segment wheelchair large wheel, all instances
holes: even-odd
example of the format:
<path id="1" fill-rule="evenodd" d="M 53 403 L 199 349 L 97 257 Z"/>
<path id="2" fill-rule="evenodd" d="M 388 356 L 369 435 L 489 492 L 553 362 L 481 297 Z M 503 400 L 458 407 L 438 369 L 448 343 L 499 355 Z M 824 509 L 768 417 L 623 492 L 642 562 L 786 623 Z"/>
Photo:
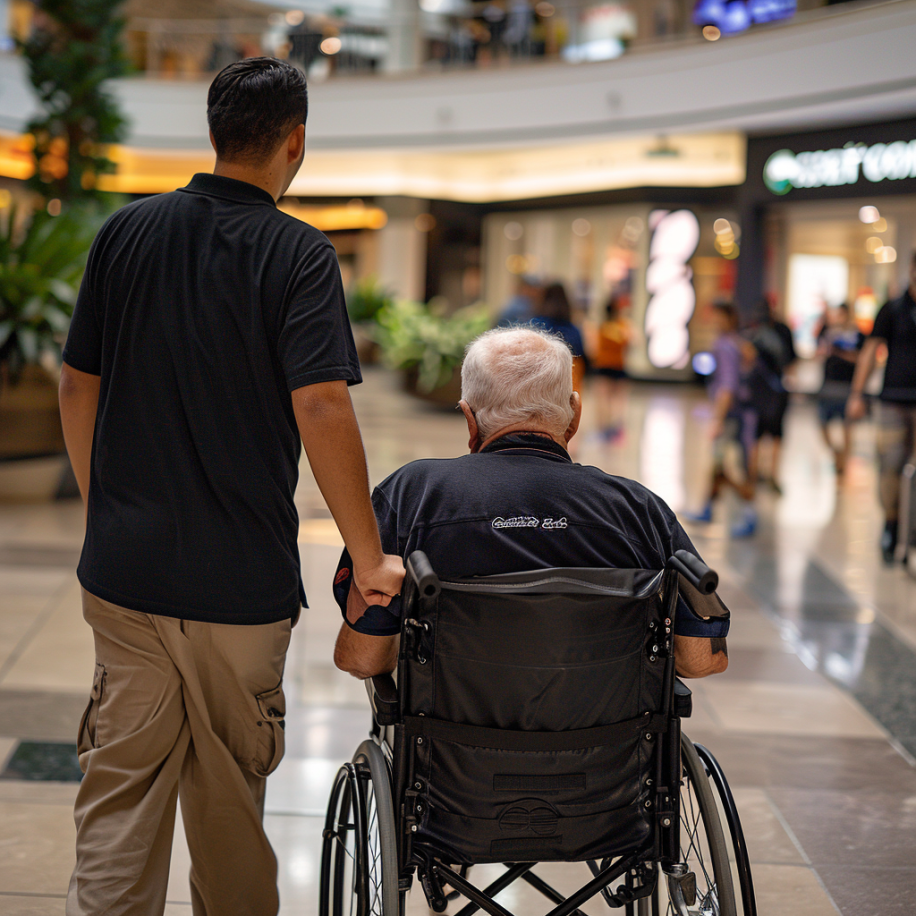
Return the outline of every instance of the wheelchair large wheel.
<path id="1" fill-rule="evenodd" d="M 681 743 L 682 775 L 680 795 L 680 840 L 681 860 L 696 877 L 696 901 L 688 906 L 689 916 L 738 916 L 726 840 L 709 775 L 692 742 L 682 734 Z M 668 916 L 683 916 L 669 900 L 667 912 Z"/>
<path id="2" fill-rule="evenodd" d="M 731 856 L 735 863 L 735 870 L 738 878 L 739 896 L 742 916 L 757 916 L 756 902 L 749 857 L 744 835 L 735 801 L 727 781 L 721 768 L 713 754 L 701 744 L 694 745 L 700 759 L 705 766 L 720 802 L 720 810 L 728 828 L 728 837 L 731 842 Z"/>
<path id="3" fill-rule="evenodd" d="M 367 740 L 357 750 L 352 763 L 344 765 L 338 773 L 330 797 L 323 838 L 319 901 L 319 916 L 403 916 L 403 895 L 399 895 L 396 830 L 391 793 L 389 768 L 378 745 Z"/>

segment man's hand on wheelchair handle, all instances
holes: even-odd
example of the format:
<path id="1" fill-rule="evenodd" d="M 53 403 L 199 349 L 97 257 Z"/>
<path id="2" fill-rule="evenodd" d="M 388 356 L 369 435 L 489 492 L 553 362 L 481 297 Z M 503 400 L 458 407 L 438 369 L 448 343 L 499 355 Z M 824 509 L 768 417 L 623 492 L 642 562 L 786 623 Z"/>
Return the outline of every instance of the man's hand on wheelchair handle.
<path id="1" fill-rule="evenodd" d="M 369 568 L 354 566 L 353 576 L 355 584 L 363 603 L 354 600 L 352 587 L 348 601 L 347 614 L 348 619 L 352 624 L 361 617 L 369 605 L 389 606 L 391 598 L 399 594 L 405 574 L 405 567 L 401 557 L 394 555 L 382 555 L 381 560 L 377 565 Z"/>

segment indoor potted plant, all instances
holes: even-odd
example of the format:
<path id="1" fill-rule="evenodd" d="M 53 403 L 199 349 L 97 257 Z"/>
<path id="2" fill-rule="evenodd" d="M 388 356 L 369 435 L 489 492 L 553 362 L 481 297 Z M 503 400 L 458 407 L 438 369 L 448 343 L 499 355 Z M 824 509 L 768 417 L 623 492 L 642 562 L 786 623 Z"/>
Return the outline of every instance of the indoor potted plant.
<path id="1" fill-rule="evenodd" d="M 405 388 L 418 396 L 444 406 L 453 407 L 460 398 L 460 369 L 466 346 L 491 326 L 489 311 L 483 306 L 470 306 L 449 314 L 435 301 L 428 305 L 407 301 L 397 301 L 389 304 L 378 312 L 373 333 L 381 348 L 384 362 L 390 367 L 404 372 Z"/>
<path id="2" fill-rule="evenodd" d="M 368 277 L 354 283 L 346 297 L 347 310 L 350 319 L 358 355 L 361 365 L 374 364 L 378 359 L 378 345 L 374 339 L 373 326 L 380 311 L 393 302 L 393 297 L 389 291 L 381 285 L 376 277 Z"/>
<path id="3" fill-rule="evenodd" d="M 67 215 L 53 217 L 43 210 L 19 219 L 19 210 L 12 205 L 0 214 L 0 496 L 26 498 L 53 494 L 66 463 L 57 396 L 59 359 L 95 226 L 94 221 Z"/>

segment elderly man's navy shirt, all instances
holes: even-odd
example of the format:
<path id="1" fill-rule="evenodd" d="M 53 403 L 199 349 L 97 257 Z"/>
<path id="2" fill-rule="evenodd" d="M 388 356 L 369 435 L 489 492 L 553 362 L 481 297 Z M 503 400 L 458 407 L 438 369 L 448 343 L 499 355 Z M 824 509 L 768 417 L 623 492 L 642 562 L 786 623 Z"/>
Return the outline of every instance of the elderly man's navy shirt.
<path id="1" fill-rule="evenodd" d="M 385 552 L 407 558 L 415 549 L 425 551 L 438 575 L 443 579 L 493 575 L 547 568 L 565 567 L 662 569 L 678 549 L 698 553 L 666 503 L 639 483 L 572 462 L 566 450 L 548 437 L 525 433 L 503 436 L 478 453 L 449 459 L 429 459 L 413 462 L 396 471 L 374 490 L 373 503 Z M 713 638 L 727 635 L 728 611 L 707 621 L 697 616 L 682 600 L 677 619 L 677 634 Z M 400 599 L 395 599 L 387 609 L 373 605 L 352 628 L 368 635 L 392 635 L 400 632 Z M 334 595 L 345 616 L 352 562 L 344 550 L 335 580 Z"/>
<path id="2" fill-rule="evenodd" d="M 328 239 L 314 228 L 278 210 L 271 194 L 251 184 L 222 176 L 199 174 L 183 189 L 129 204 L 110 217 L 93 243 L 63 357 L 72 368 L 102 377 L 92 453 L 87 534 L 77 575 L 88 592 L 134 611 L 225 624 L 263 624 L 296 616 L 304 599 L 299 572 L 298 518 L 294 500 L 301 443 L 289 392 L 304 386 L 329 381 L 359 382 L 360 372 L 346 310 L 336 254 Z"/>

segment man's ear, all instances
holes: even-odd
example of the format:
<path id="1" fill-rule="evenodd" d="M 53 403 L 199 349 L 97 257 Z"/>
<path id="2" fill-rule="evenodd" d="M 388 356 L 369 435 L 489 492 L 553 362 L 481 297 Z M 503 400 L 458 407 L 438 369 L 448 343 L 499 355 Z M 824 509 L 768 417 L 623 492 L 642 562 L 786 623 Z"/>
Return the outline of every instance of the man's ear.
<path id="1" fill-rule="evenodd" d="M 210 130 L 209 133 L 209 138 L 212 148 L 213 146 L 214 151 L 216 151 L 216 145 L 214 136 L 212 130 Z"/>
<path id="2" fill-rule="evenodd" d="M 582 403 L 581 398 L 578 392 L 573 391 L 570 402 L 574 412 L 571 421 L 564 434 L 564 438 L 567 445 L 577 432 L 581 419 L 582 411 Z"/>
<path id="3" fill-rule="evenodd" d="M 287 143 L 287 165 L 296 162 L 301 156 L 304 148 L 305 140 L 305 127 L 304 123 L 297 126 L 290 134 Z"/>
<path id="4" fill-rule="evenodd" d="M 471 453 L 476 453 L 479 449 L 481 443 L 478 425 L 475 416 L 466 401 L 463 399 L 459 401 L 459 406 L 465 417 L 468 426 L 469 436 L 468 446 Z"/>

